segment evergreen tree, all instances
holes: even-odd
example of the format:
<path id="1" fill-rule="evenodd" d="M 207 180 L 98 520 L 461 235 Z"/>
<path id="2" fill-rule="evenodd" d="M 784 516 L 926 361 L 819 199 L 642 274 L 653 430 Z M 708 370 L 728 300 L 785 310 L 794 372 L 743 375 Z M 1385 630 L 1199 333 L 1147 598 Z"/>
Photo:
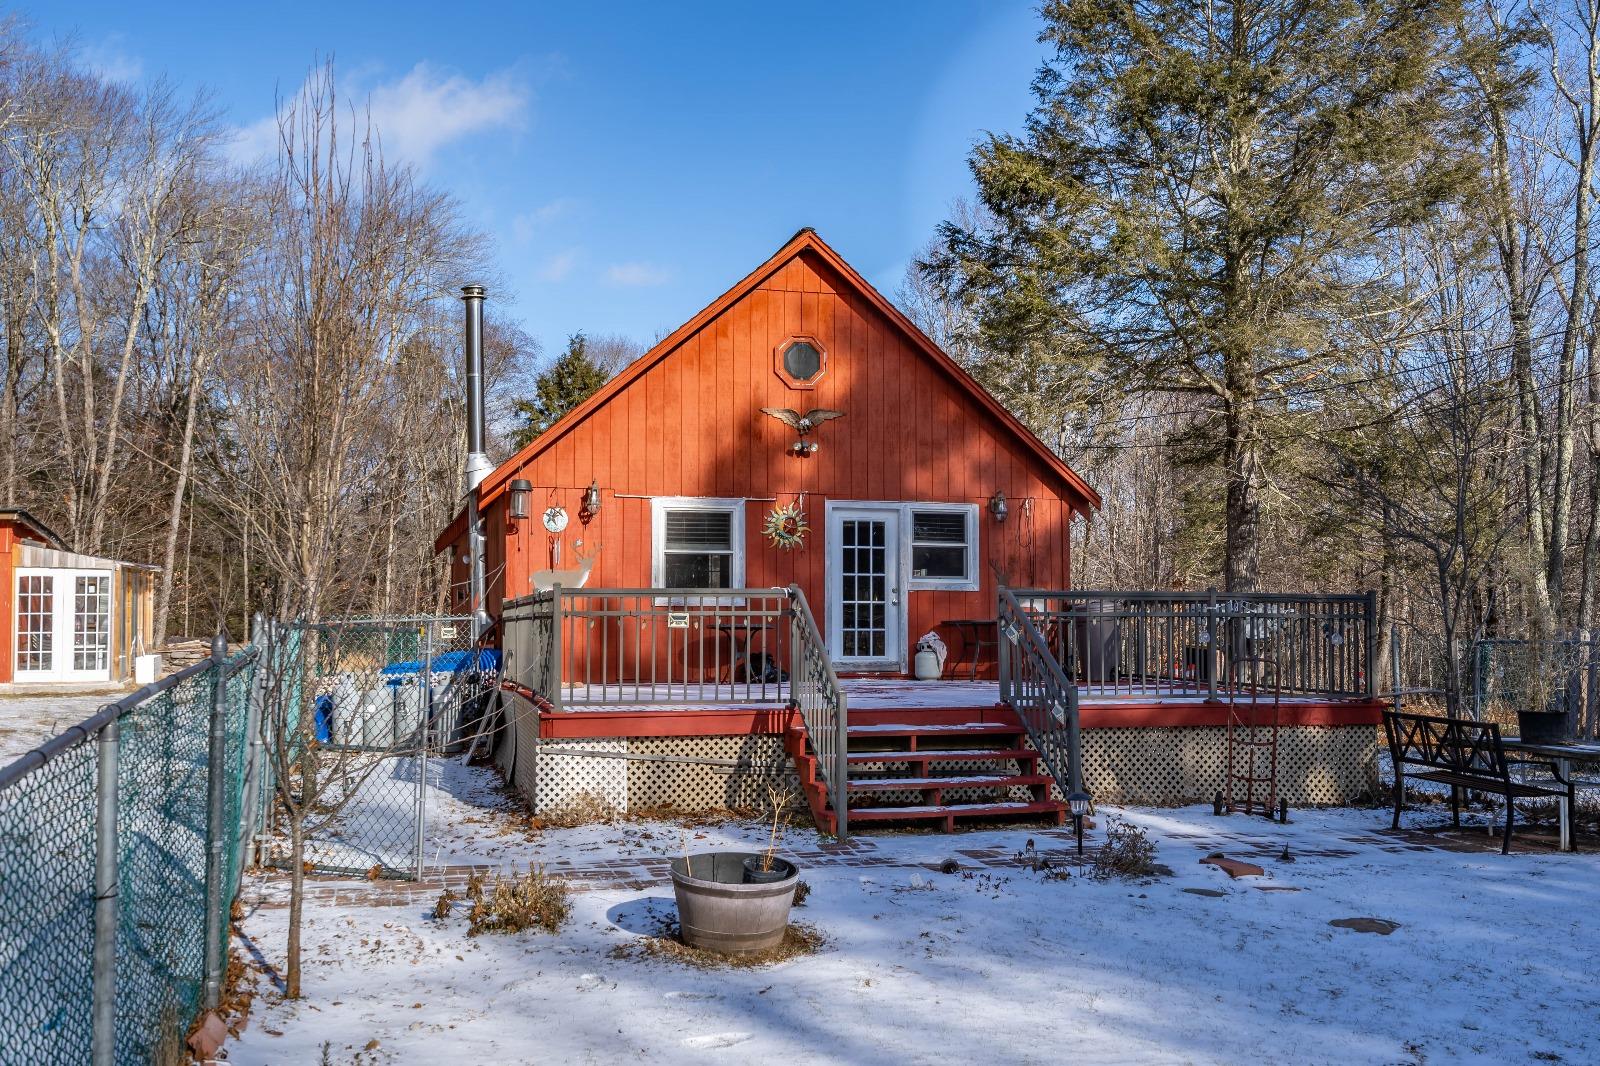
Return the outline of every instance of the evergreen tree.
<path id="1" fill-rule="evenodd" d="M 520 448 L 543 433 L 605 384 L 609 375 L 588 353 L 586 336 L 581 332 L 570 336 L 566 351 L 555 363 L 537 376 L 533 398 L 515 401 L 514 410 L 523 423 L 512 436 L 515 447 Z"/>
<path id="2" fill-rule="evenodd" d="M 991 135 L 972 156 L 983 224 L 946 223 L 925 266 L 948 292 L 971 307 L 983 348 L 1029 361 L 1044 352 L 1066 353 L 1105 386 L 1189 394 L 1211 421 L 1202 435 L 1226 485 L 1224 571 L 1230 589 L 1250 589 L 1257 583 L 1262 499 L 1275 438 L 1304 413 L 1296 391 L 1315 381 L 1318 394 L 1356 361 L 1374 322 L 1404 299 L 1386 265 L 1385 248 L 1395 235 L 1461 194 L 1471 180 L 1467 110 L 1451 74 L 1458 0 L 1376 3 L 1357 0 L 1048 0 L 1040 40 L 1056 48 L 1032 85 L 1038 102 L 1021 136 Z"/>

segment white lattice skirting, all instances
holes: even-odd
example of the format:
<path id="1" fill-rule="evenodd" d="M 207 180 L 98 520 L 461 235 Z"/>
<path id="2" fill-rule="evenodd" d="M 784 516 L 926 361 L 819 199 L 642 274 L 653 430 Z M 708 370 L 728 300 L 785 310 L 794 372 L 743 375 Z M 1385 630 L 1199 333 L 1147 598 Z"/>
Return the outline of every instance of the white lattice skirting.
<path id="1" fill-rule="evenodd" d="M 769 784 L 780 783 L 799 791 L 780 737 L 768 735 L 539 740 L 536 715 L 518 714 L 495 755 L 514 785 L 541 814 L 596 801 L 623 811 L 667 807 L 686 812 L 765 807 Z M 1225 728 L 1219 727 L 1087 729 L 1083 734 L 1086 786 L 1098 802 L 1160 806 L 1208 801 L 1223 788 L 1227 755 Z M 1277 794 L 1295 806 L 1348 804 L 1376 794 L 1379 734 L 1376 726 L 1290 726 L 1279 730 Z M 952 774 L 967 767 L 954 762 L 945 766 Z M 952 793 L 950 802 L 969 799 Z"/>

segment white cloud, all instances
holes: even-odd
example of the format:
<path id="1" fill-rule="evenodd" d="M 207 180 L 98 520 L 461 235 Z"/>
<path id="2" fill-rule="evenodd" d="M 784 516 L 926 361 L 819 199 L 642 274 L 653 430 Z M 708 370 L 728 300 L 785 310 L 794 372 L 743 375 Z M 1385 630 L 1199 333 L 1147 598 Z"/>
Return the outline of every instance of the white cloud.
<path id="1" fill-rule="evenodd" d="M 640 287 L 663 285 L 671 279 L 672 273 L 669 269 L 644 262 L 629 262 L 610 266 L 606 272 L 606 280 L 616 285 Z"/>
<path id="2" fill-rule="evenodd" d="M 78 51 L 79 62 L 87 70 L 109 81 L 124 83 L 137 83 L 143 78 L 143 64 L 140 58 L 127 52 L 121 45 L 121 34 L 114 34 L 98 42 L 81 46 Z"/>
<path id="3" fill-rule="evenodd" d="M 371 115 L 386 152 L 425 167 L 439 149 L 457 140 L 489 130 L 521 129 L 530 101 L 530 89 L 512 69 L 493 73 L 476 82 L 459 75 L 448 75 L 426 63 L 420 63 L 398 82 L 378 86 L 369 93 Z"/>
<path id="4" fill-rule="evenodd" d="M 537 232 L 549 224 L 572 213 L 579 203 L 575 198 L 563 197 L 542 205 L 530 211 L 517 214 L 512 220 L 511 227 L 514 238 L 520 243 L 526 243 L 532 240 Z"/>
<path id="5" fill-rule="evenodd" d="M 536 278 L 541 281 L 550 282 L 564 281 L 571 273 L 577 262 L 579 255 L 578 249 L 568 249 L 546 259 L 536 270 Z"/>
<path id="6" fill-rule="evenodd" d="M 516 67 L 491 73 L 478 80 L 448 72 L 423 61 L 397 80 L 365 87 L 359 74 L 342 77 L 341 96 L 365 105 L 366 114 L 357 113 L 358 124 L 370 119 L 385 157 L 426 169 L 440 150 L 460 140 L 491 131 L 522 129 L 531 103 L 531 90 Z M 277 116 L 269 115 L 237 129 L 229 153 L 240 162 L 253 162 L 276 151 L 278 143 Z"/>

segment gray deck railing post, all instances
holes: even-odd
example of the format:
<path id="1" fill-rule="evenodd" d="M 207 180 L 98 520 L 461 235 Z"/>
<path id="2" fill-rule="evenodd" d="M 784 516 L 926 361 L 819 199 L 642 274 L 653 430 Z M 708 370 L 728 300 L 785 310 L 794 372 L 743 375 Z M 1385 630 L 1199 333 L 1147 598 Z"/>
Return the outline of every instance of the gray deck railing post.
<path id="1" fill-rule="evenodd" d="M 1374 698 L 1377 691 L 1376 682 L 1377 664 L 1376 591 L 1369 589 L 1364 593 L 1364 653 L 1365 695 L 1369 700 Z"/>
<path id="2" fill-rule="evenodd" d="M 1391 623 L 1390 633 L 1391 637 L 1390 644 L 1391 671 L 1394 706 L 1395 713 L 1399 713 L 1403 710 L 1401 653 L 1402 651 L 1401 634 L 1397 623 Z"/>
<path id="3" fill-rule="evenodd" d="M 1217 675 L 1219 671 L 1219 656 L 1217 619 L 1218 609 L 1216 588 L 1208 589 L 1209 598 L 1206 613 L 1207 637 L 1207 646 L 1205 658 L 1207 668 L 1208 702 L 1218 702 Z"/>
<path id="4" fill-rule="evenodd" d="M 836 840 L 843 841 L 849 838 L 848 809 L 849 795 L 849 745 L 847 696 L 841 689 L 838 693 L 838 712 L 836 726 L 836 761 L 833 778 L 834 808 L 836 816 L 835 834 Z"/>
<path id="5" fill-rule="evenodd" d="M 549 658 L 547 680 L 547 687 L 551 690 L 544 694 L 551 704 L 553 711 L 561 712 L 563 701 L 562 653 L 562 614 L 561 609 L 562 587 L 558 583 L 551 588 L 551 634 L 549 644 Z"/>
<path id="6" fill-rule="evenodd" d="M 1013 698 L 1013 682 L 1011 674 L 1011 654 L 1010 641 L 1006 634 L 1005 628 L 1002 624 L 997 627 L 997 671 L 999 683 L 999 694 L 1001 703 L 1011 706 Z M 1003 585 L 997 584 L 996 595 L 996 618 L 1004 621 L 1005 617 Z"/>
<path id="7" fill-rule="evenodd" d="M 114 715 L 101 729 L 98 741 L 97 794 L 95 837 L 94 927 L 92 965 L 91 1053 L 93 1066 L 113 1066 L 115 1059 L 116 947 L 119 920 L 118 793 L 120 739 L 120 718 Z"/>
<path id="8" fill-rule="evenodd" d="M 212 687 L 209 725 L 207 775 L 207 838 L 205 880 L 205 912 L 204 977 L 202 1009 L 211 1011 L 220 1003 L 225 954 L 222 941 L 226 921 L 222 885 L 223 854 L 228 834 L 225 815 L 226 738 L 227 644 L 226 635 L 220 632 L 213 639 L 210 658 Z"/>

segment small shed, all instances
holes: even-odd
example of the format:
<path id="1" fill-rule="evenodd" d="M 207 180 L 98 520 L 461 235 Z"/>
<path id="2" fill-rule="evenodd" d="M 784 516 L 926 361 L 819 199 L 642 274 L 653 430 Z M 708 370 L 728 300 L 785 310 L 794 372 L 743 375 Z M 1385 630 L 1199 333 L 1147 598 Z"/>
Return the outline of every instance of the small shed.
<path id="1" fill-rule="evenodd" d="M 134 657 L 147 651 L 152 640 L 154 567 L 71 552 L 48 527 L 24 510 L 0 507 L 0 685 L 121 683 L 134 677 Z"/>

